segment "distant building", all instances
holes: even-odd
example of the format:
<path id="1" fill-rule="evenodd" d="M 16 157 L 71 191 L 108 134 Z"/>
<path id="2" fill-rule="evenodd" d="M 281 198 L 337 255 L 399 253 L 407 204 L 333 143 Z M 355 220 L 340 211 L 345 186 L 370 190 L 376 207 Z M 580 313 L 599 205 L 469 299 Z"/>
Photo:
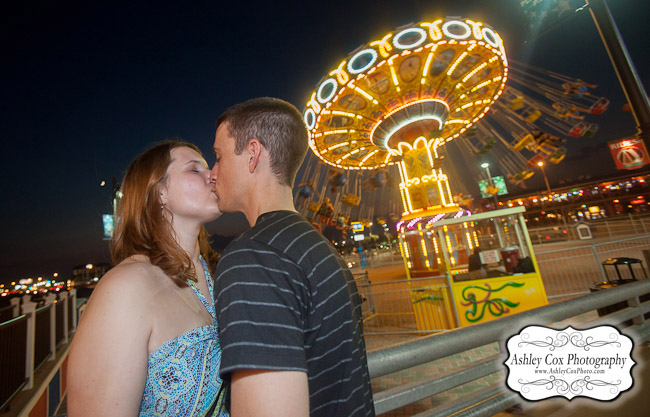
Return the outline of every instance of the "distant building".
<path id="1" fill-rule="evenodd" d="M 75 285 L 79 285 L 99 280 L 110 268 L 111 270 L 111 265 L 107 263 L 100 263 L 98 264 L 90 264 L 80 265 L 73 268 L 72 275 L 72 280 Z"/>

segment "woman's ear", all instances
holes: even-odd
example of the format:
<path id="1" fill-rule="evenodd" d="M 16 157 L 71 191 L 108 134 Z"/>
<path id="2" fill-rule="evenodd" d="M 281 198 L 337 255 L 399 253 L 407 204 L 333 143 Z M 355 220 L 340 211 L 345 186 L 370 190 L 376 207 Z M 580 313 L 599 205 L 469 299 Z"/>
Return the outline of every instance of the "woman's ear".
<path id="1" fill-rule="evenodd" d="M 167 197 L 167 189 L 165 186 L 161 185 L 159 188 L 159 199 L 161 206 L 163 206 L 167 205 L 168 200 Z"/>

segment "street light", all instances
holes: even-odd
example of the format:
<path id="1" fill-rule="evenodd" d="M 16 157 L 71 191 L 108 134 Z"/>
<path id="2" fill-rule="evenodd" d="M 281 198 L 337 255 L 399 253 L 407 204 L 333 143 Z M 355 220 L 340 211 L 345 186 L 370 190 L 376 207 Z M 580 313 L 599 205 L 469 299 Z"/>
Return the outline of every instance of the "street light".
<path id="1" fill-rule="evenodd" d="M 544 167 L 544 163 L 543 161 L 539 161 L 537 164 L 540 168 L 544 178 L 547 191 L 549 195 L 551 194 L 551 190 L 545 171 Z"/>

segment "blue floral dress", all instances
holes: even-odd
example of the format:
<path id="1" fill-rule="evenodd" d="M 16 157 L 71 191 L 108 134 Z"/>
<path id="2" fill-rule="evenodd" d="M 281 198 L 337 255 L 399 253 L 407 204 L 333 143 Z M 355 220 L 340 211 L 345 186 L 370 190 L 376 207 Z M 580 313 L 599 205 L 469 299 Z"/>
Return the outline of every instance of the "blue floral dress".
<path id="1" fill-rule="evenodd" d="M 190 286 L 213 319 L 213 324 L 200 327 L 189 331 L 165 343 L 149 356 L 147 375 L 139 416 L 167 416 L 228 417 L 227 413 L 224 409 L 226 391 L 219 376 L 219 370 L 221 355 L 214 306 L 206 300 L 193 281 L 189 281 Z M 213 283 L 205 261 L 201 258 L 211 298 L 213 298 Z"/>

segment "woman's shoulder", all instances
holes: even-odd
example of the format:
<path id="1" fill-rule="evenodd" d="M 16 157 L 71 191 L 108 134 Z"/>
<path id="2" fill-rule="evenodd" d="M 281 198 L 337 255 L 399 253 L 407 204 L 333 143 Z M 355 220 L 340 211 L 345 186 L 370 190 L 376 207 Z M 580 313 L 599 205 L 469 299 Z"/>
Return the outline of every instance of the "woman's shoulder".
<path id="1" fill-rule="evenodd" d="M 94 298 L 107 297 L 114 298 L 119 297 L 119 302 L 124 303 L 132 302 L 141 304 L 143 299 L 154 290 L 159 287 L 160 281 L 166 277 L 159 268 L 153 265 L 144 257 L 133 256 L 121 262 L 110 270 L 101 278 L 93 292 Z"/>
<path id="2" fill-rule="evenodd" d="M 135 287 L 144 287 L 155 284 L 155 282 L 161 278 L 162 272 L 159 268 L 151 264 L 146 257 L 139 255 L 135 255 L 124 260 L 107 272 L 101 279 L 98 286 L 103 285 Z"/>

